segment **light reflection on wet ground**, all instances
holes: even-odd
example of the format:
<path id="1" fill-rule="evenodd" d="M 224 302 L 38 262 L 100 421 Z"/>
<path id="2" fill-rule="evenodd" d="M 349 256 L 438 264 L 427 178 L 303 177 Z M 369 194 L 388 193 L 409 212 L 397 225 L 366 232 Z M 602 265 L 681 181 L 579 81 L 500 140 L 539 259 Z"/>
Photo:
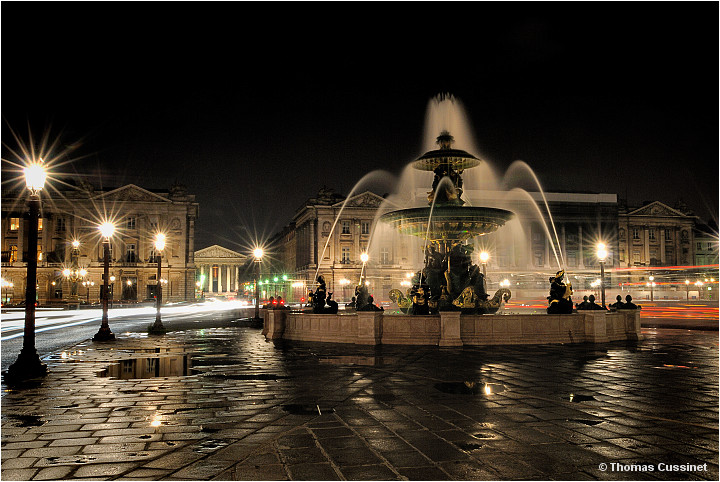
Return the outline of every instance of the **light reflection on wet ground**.
<path id="1" fill-rule="evenodd" d="M 509 346 L 451 348 L 394 346 L 365 346 L 285 342 L 267 343 L 257 329 L 234 327 L 172 332 L 161 338 L 121 336 L 115 344 L 84 343 L 46 359 L 51 373 L 40 385 L 4 392 L 2 403 L 3 444 L 23 436 L 36 447 L 8 448 L 15 457 L 34 459 L 22 474 L 34 477 L 45 467 L 71 467 L 66 475 L 76 474 L 78 465 L 124 464 L 123 475 L 143 477 L 141 470 L 155 470 L 157 476 L 205 480 L 217 476 L 224 480 L 252 474 L 260 481 L 281 478 L 348 478 L 371 467 L 384 479 L 413 478 L 412 468 L 424 467 L 436 479 L 467 479 L 470 472 L 456 472 L 459 463 L 497 479 L 544 478 L 582 474 L 586 478 L 605 478 L 596 463 L 648 456 L 629 447 L 651 447 L 653 460 L 687 458 L 713 464 L 713 471 L 695 477 L 717 477 L 718 333 L 677 330 L 643 330 L 646 339 L 636 344 Z M 70 457 L 103 443 L 126 444 L 130 449 L 86 458 Z M 85 440 L 72 455 L 48 447 L 57 439 L 71 447 L 74 436 Z M 259 449 L 273 463 L 256 464 L 250 455 Z M 695 446 L 691 455 L 679 447 Z M 257 465 L 276 472 L 257 472 Z"/>

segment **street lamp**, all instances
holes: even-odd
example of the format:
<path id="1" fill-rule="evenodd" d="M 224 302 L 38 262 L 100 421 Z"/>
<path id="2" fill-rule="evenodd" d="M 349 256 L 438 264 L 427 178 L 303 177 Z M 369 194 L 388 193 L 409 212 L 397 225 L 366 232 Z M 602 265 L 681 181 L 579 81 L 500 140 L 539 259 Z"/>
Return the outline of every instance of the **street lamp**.
<path id="1" fill-rule="evenodd" d="M 89 301 L 90 287 L 95 285 L 94 281 L 83 281 L 82 284 L 87 289 L 86 294 L 86 304 L 90 305 L 89 304 Z"/>
<path id="2" fill-rule="evenodd" d="M 30 193 L 28 201 L 29 210 L 27 275 L 25 303 L 25 317 L 23 346 L 16 362 L 9 366 L 7 373 L 8 378 L 16 380 L 24 380 L 47 375 L 47 366 L 41 362 L 35 346 L 35 312 L 38 252 L 37 254 L 38 220 L 41 202 L 40 193 L 44 186 L 46 175 L 42 159 L 36 163 L 32 163 L 24 169 L 26 185 Z"/>
<path id="3" fill-rule="evenodd" d="M 654 287 L 655 285 L 654 280 L 654 276 L 649 276 L 649 278 L 650 282 L 646 284 L 650 287 L 650 301 L 654 301 Z"/>
<path id="4" fill-rule="evenodd" d="M 165 234 L 161 233 L 156 234 L 154 245 L 157 252 L 156 258 L 157 264 L 157 273 L 156 280 L 157 278 L 156 291 L 156 316 L 154 325 L 150 327 L 149 332 L 151 334 L 165 334 L 166 330 L 162 323 L 160 309 L 161 311 L 162 295 L 161 270 L 161 254 L 164 249 L 166 241 Z"/>
<path id="5" fill-rule="evenodd" d="M 3 291 L 2 300 L 2 305 L 6 305 L 8 303 L 9 299 L 6 288 L 11 288 L 15 285 L 13 283 L 8 281 L 3 278 L 1 279 L 1 283 Z"/>
<path id="6" fill-rule="evenodd" d="M 361 270 L 360 281 L 359 283 L 362 284 L 362 283 L 364 276 L 365 265 L 369 259 L 369 256 L 367 252 L 363 252 L 360 256 L 360 257 L 362 264 Z"/>
<path id="7" fill-rule="evenodd" d="M 110 307 L 112 308 L 113 303 L 114 299 L 114 283 L 116 279 L 117 278 L 113 275 L 111 275 L 110 278 Z"/>
<path id="8" fill-rule="evenodd" d="M 686 300 L 689 300 L 689 287 L 690 281 L 686 279 L 685 281 L 686 289 Z"/>
<path id="9" fill-rule="evenodd" d="M 605 302 L 605 294 L 604 271 L 604 266 L 608 253 L 606 247 L 604 243 L 598 243 L 597 248 L 597 255 L 600 266 L 601 274 L 600 278 L 601 292 L 601 306 L 606 309 Z"/>
<path id="10" fill-rule="evenodd" d="M 259 248 L 255 248 L 253 252 L 255 265 L 255 311 L 254 322 L 260 322 L 259 309 L 259 297 L 260 289 L 259 291 L 260 273 L 260 263 L 264 253 L 262 248 L 257 247 Z"/>
<path id="11" fill-rule="evenodd" d="M 702 287 L 704 283 L 702 281 L 698 281 L 694 284 L 697 286 L 698 292 L 698 299 L 701 300 L 702 298 L 701 293 L 702 295 Z"/>
<path id="12" fill-rule="evenodd" d="M 103 241 L 103 249 L 104 253 L 103 258 L 104 265 L 103 278 L 102 301 L 102 310 L 103 310 L 101 326 L 98 332 L 93 338 L 93 341 L 111 341 L 115 340 L 115 336 L 110 329 L 108 322 L 108 302 L 109 280 L 109 264 L 110 238 L 113 234 L 115 230 L 115 226 L 109 222 L 105 222 L 99 226 Z"/>

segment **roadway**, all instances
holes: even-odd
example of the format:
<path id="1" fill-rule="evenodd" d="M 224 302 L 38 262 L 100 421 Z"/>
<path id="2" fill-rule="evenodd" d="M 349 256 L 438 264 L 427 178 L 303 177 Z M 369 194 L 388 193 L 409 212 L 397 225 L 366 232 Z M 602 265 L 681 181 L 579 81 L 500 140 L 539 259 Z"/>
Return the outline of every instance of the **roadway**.
<path id="1" fill-rule="evenodd" d="M 93 337 L 101 327 L 102 309 L 69 310 L 46 308 L 37 308 L 36 313 L 36 348 L 41 358 Z M 173 304 L 164 305 L 161 312 L 163 324 L 168 328 L 177 329 L 208 321 L 223 319 L 237 315 L 237 309 L 242 307 L 237 303 L 208 301 L 203 303 Z M 0 326 L 0 368 L 3 372 L 15 361 L 22 347 L 24 328 L 24 308 L 3 308 Z M 116 334 L 123 333 L 147 333 L 147 327 L 155 322 L 156 310 L 154 306 L 132 308 L 119 308 L 108 310 L 108 321 L 111 331 Z"/>

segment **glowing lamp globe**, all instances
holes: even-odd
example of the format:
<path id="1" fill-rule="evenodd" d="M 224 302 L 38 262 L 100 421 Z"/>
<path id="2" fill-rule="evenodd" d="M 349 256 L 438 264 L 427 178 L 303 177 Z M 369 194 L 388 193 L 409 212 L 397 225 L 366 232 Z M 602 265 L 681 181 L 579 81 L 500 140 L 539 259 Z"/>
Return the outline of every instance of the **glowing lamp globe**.
<path id="1" fill-rule="evenodd" d="M 160 251 L 164 250 L 164 249 L 166 242 L 166 236 L 162 233 L 158 233 L 155 238 L 155 248 Z"/>
<path id="2" fill-rule="evenodd" d="M 105 222 L 99 226 L 99 230 L 100 230 L 102 236 L 106 239 L 108 239 L 113 235 L 115 228 L 114 224 L 113 224 L 109 222 Z"/>
<path id="3" fill-rule="evenodd" d="M 40 162 L 31 164 L 23 169 L 27 188 L 32 192 L 35 193 L 43 189 L 47 174 L 46 173 L 41 160 Z"/>

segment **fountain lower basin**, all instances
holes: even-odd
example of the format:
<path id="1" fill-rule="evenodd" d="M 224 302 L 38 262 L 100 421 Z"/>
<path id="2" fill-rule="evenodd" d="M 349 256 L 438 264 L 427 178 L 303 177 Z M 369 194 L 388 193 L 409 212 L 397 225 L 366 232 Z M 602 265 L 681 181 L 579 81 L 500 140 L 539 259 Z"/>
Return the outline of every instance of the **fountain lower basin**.
<path id="1" fill-rule="evenodd" d="M 449 347 L 530 344 L 603 343 L 622 340 L 633 341 L 642 339 L 639 310 L 619 310 L 613 312 L 586 311 L 569 314 L 462 315 L 458 312 L 442 312 L 437 315 L 398 315 L 375 311 L 338 314 L 293 313 L 286 310 L 263 310 L 264 326 L 263 333 L 268 341 L 285 339 L 298 341 L 378 345 L 417 345 Z"/>

